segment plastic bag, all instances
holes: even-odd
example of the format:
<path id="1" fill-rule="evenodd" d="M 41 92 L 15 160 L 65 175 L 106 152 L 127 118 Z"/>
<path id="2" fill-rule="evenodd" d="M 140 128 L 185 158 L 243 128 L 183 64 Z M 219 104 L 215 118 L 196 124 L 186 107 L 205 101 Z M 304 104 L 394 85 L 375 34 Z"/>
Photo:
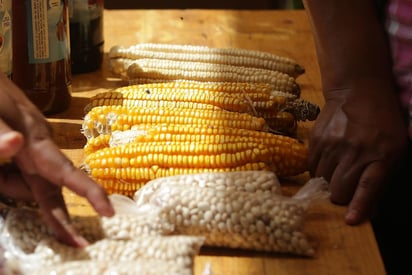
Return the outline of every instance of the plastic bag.
<path id="1" fill-rule="evenodd" d="M 181 267 L 174 262 L 176 261 L 152 259 L 139 259 L 131 261 L 123 261 L 119 262 L 111 261 L 99 261 L 93 260 L 73 261 L 61 263 L 61 264 L 43 268 L 36 273 L 31 275 L 59 274 L 84 275 L 86 269 L 88 275 L 129 275 L 131 274 L 148 275 L 171 274 L 176 275 L 191 275 L 193 272 L 191 267 Z"/>
<path id="2" fill-rule="evenodd" d="M 136 201 L 139 206 L 146 204 L 161 209 L 161 215 L 176 227 L 174 234 L 199 235 L 206 237 L 205 245 L 209 246 L 247 249 L 261 251 L 286 253 L 309 256 L 314 256 L 314 251 L 303 231 L 304 221 L 306 210 L 313 200 L 329 196 L 326 190 L 327 182 L 321 178 L 315 178 L 308 181 L 294 197 L 288 197 L 277 194 L 257 193 L 209 187 L 202 187 L 198 185 L 178 185 L 170 184 L 166 181 L 153 189 L 150 182 L 146 185 L 150 190 L 146 193 L 146 186 L 139 190 L 135 197 L 139 198 L 139 193 L 144 194 L 144 199 Z"/>
<path id="3" fill-rule="evenodd" d="M 228 192 L 242 191 L 246 192 L 250 192 L 258 194 L 262 193 L 271 194 L 281 194 L 281 188 L 280 183 L 275 173 L 268 171 L 236 171 L 232 172 L 216 172 L 212 173 L 208 172 L 195 174 L 179 175 L 159 178 L 152 180 L 146 184 L 143 189 L 138 190 L 134 195 L 134 199 L 139 206 L 146 202 L 154 192 L 164 185 L 182 187 L 188 186 L 209 187 L 218 190 L 225 190 Z"/>
<path id="4" fill-rule="evenodd" d="M 4 273 L 17 274 L 45 274 L 46 270 L 52 274 L 59 274 L 58 270 L 65 269 L 59 265 L 73 262 L 100 261 L 104 260 L 106 265 L 99 266 L 100 270 L 113 272 L 116 266 L 122 266 L 120 262 L 128 262 L 130 269 L 142 268 L 142 263 L 138 264 L 141 258 L 149 261 L 145 266 L 149 275 L 148 263 L 153 260 L 158 265 L 163 260 L 166 266 L 157 266 L 152 268 L 156 270 L 166 269 L 172 260 L 175 266 L 173 270 L 178 270 L 177 274 L 188 274 L 187 271 L 192 270 L 194 258 L 203 243 L 204 238 L 199 236 L 171 236 L 175 226 L 162 219 L 159 210 L 154 207 L 137 207 L 132 199 L 119 195 L 112 195 L 110 197 L 117 214 L 112 217 L 88 216 L 78 216 L 72 217 L 72 223 L 76 230 L 89 241 L 90 245 L 84 248 L 73 248 L 58 242 L 47 228 L 41 221 L 39 213 L 36 209 L 20 208 L 11 208 L 1 220 L 0 227 L 0 245 L 4 250 Z M 136 260 L 136 266 L 132 268 L 130 264 Z"/>

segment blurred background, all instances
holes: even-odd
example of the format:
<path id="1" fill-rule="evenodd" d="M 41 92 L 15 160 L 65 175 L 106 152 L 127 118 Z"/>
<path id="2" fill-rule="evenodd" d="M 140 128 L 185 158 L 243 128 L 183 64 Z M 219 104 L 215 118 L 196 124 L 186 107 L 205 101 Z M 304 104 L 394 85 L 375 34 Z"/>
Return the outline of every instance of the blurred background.
<path id="1" fill-rule="evenodd" d="M 110 9 L 302 9 L 303 7 L 301 0 L 254 0 L 250 1 L 228 0 L 208 0 L 204 1 L 192 0 L 151 0 L 147 1 L 131 0 L 105 0 L 105 8 Z"/>

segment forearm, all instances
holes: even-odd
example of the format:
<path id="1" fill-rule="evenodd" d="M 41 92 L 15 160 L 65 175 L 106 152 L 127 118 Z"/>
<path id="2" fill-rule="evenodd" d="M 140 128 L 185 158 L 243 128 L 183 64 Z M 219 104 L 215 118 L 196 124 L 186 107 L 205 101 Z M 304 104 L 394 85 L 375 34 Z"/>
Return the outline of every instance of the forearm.
<path id="1" fill-rule="evenodd" d="M 373 0 L 348 0 L 344 1 L 338 0 L 304 0 L 305 7 L 314 31 L 316 46 L 320 68 L 322 76 L 322 82 L 325 93 L 329 91 L 344 89 L 350 87 L 353 82 L 364 79 L 377 79 L 388 82 L 391 81 L 390 53 L 386 39 L 384 29 L 379 20 Z"/>

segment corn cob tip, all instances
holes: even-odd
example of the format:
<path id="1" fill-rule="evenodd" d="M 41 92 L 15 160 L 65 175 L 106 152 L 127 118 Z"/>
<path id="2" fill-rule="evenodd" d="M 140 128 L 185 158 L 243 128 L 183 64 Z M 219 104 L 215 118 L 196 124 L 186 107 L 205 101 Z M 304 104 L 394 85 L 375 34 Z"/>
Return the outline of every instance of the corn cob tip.
<path id="1" fill-rule="evenodd" d="M 116 46 L 111 47 L 109 51 L 108 56 L 110 58 L 115 58 L 119 57 L 119 52 L 125 49 L 125 47 L 118 45 L 114 45 Z"/>
<path id="2" fill-rule="evenodd" d="M 320 112 L 320 107 L 316 104 L 315 104 L 303 99 L 297 99 L 295 100 L 287 103 L 287 105 L 284 110 L 284 111 L 292 113 L 298 121 L 312 121 L 316 120 L 317 117 Z"/>
<path id="3" fill-rule="evenodd" d="M 295 66 L 295 78 L 305 73 L 305 67 L 304 69 L 301 65 L 297 64 Z"/>
<path id="4" fill-rule="evenodd" d="M 300 86 L 296 83 L 293 84 L 295 85 L 293 85 L 291 93 L 297 97 L 298 98 L 299 98 L 301 94 L 301 90 Z"/>

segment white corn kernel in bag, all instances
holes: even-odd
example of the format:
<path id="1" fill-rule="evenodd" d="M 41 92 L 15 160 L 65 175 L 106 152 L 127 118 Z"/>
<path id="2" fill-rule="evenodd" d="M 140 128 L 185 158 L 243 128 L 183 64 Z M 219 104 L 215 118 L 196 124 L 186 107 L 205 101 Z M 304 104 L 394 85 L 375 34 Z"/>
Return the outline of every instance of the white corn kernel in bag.
<path id="1" fill-rule="evenodd" d="M 164 261 L 173 261 L 175 268 L 180 271 L 175 274 L 188 274 L 187 270 L 192 270 L 194 258 L 204 241 L 204 237 L 198 236 L 169 236 L 174 230 L 174 226 L 167 222 L 162 222 L 161 217 L 155 208 L 137 208 L 131 199 L 119 195 L 111 198 L 117 214 L 110 218 L 95 216 L 76 216 L 72 218 L 72 223 L 76 230 L 89 241 L 90 245 L 83 248 L 76 248 L 68 246 L 57 241 L 42 222 L 38 212 L 32 209 L 10 209 L 5 217 L 1 221 L 0 245 L 4 250 L 4 269 L 14 271 L 10 274 L 32 274 L 36 272 L 42 273 L 42 268 L 56 268 L 61 264 L 76 261 L 86 261 L 90 260 L 107 262 L 114 261 L 120 263 L 124 261 L 130 263 L 140 259 Z M 109 270 L 114 272 L 113 267 Z"/>
<path id="2" fill-rule="evenodd" d="M 71 262 L 85 260 L 89 260 L 107 262 L 113 261 L 120 262 L 130 262 L 144 259 L 151 260 L 174 261 L 175 265 L 181 268 L 192 268 L 193 264 L 194 256 L 198 254 L 200 248 L 204 241 L 204 237 L 194 236 L 184 236 L 180 235 L 172 236 L 142 236 L 129 240 L 121 240 L 103 239 L 95 242 L 83 248 L 76 248 L 68 246 L 57 241 L 53 238 L 46 239 L 39 243 L 33 254 L 40 263 L 44 266 L 52 266 L 67 262 Z"/>
<path id="3" fill-rule="evenodd" d="M 148 275 L 171 274 L 176 275 L 192 275 L 193 273 L 192 268 L 188 267 L 181 267 L 177 265 L 175 261 L 168 260 L 148 259 L 139 259 L 131 261 L 122 261 L 122 262 L 110 260 L 111 261 L 106 261 L 86 260 L 65 262 L 60 264 L 41 268 L 32 275 L 57 274 L 84 275 L 86 269 L 88 275 L 129 275 L 131 274 Z"/>
<path id="4" fill-rule="evenodd" d="M 141 205 L 147 202 L 152 194 L 154 192 L 164 185 L 174 185 L 183 187 L 187 186 L 208 187 L 217 190 L 224 190 L 228 192 L 242 191 L 246 192 L 250 192 L 258 194 L 264 193 L 269 194 L 281 194 L 281 188 L 280 183 L 276 175 L 271 171 L 257 171 L 243 171 L 203 173 L 180 175 L 158 178 L 150 181 L 142 188 L 137 191 L 134 196 L 137 205 Z"/>
<path id="5" fill-rule="evenodd" d="M 200 187 L 196 185 L 176 185 L 162 184 L 144 200 L 150 205 L 161 208 L 161 215 L 175 226 L 175 234 L 206 236 L 205 246 L 236 248 L 260 251 L 286 253 L 307 256 L 313 256 L 315 252 L 303 230 L 306 211 L 314 199 L 323 198 L 329 194 L 326 190 L 327 182 L 321 178 L 314 178 L 303 186 L 296 196 L 290 197 L 274 194 L 270 194 L 228 190 L 209 187 Z"/>
<path id="6" fill-rule="evenodd" d="M 138 209 L 132 200 L 124 196 L 117 195 L 110 198 L 115 209 L 115 215 L 111 217 L 104 217 L 95 215 L 89 216 L 71 216 L 71 222 L 76 231 L 90 242 L 94 242 L 103 239 L 132 239 L 144 235 L 166 235 L 171 234 L 174 230 L 174 225 L 161 218 L 159 214 L 160 210 L 152 207 L 149 212 L 147 209 Z M 1 234 L 7 237 L 9 245 L 11 245 L 25 253 L 31 253 L 40 241 L 53 235 L 52 233 L 43 222 L 39 212 L 35 209 L 17 208 L 9 211 L 5 219 L 4 227 Z"/>
<path id="7" fill-rule="evenodd" d="M 143 235 L 137 238 L 128 240 L 123 240 L 103 239 L 90 244 L 83 248 L 77 248 L 65 245 L 59 242 L 54 238 L 50 237 L 40 241 L 32 253 L 22 253 L 18 255 L 10 253 L 6 257 L 6 270 L 13 270 L 13 275 L 28 274 L 65 274 L 66 268 L 77 266 L 77 272 L 80 272 L 81 267 L 89 273 L 90 262 L 99 263 L 95 268 L 105 271 L 114 273 L 98 273 L 101 274 L 124 274 L 126 266 L 130 272 L 134 270 L 139 270 L 144 267 L 138 274 L 157 274 L 149 272 L 149 263 L 159 265 L 152 268 L 152 272 L 156 270 L 159 272 L 168 268 L 174 272 L 166 274 L 193 274 L 194 258 L 198 253 L 204 241 L 204 237 L 194 236 L 145 236 Z"/>

